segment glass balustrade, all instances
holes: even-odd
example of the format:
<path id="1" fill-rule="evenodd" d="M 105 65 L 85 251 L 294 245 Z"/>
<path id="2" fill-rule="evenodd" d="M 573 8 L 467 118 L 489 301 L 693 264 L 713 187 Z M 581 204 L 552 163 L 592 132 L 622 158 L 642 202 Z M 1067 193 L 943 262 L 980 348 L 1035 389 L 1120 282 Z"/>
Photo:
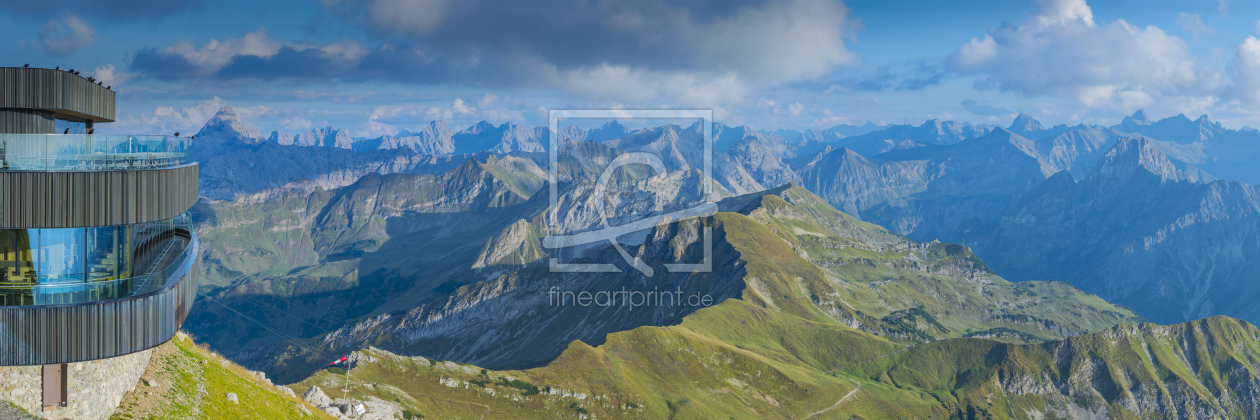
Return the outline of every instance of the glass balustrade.
<path id="1" fill-rule="evenodd" d="M 173 219 L 127 226 L 55 229 L 0 229 L 0 306 L 64 304 L 74 304 L 134 296 L 158 290 L 171 281 L 182 277 L 191 265 L 195 248 L 189 215 L 186 213 Z"/>
<path id="2" fill-rule="evenodd" d="M 184 137 L 162 136 L 75 134 L 54 135 L 44 134 L 0 134 L 0 170 L 67 171 L 152 169 L 171 167 L 192 163 L 192 139 Z"/>

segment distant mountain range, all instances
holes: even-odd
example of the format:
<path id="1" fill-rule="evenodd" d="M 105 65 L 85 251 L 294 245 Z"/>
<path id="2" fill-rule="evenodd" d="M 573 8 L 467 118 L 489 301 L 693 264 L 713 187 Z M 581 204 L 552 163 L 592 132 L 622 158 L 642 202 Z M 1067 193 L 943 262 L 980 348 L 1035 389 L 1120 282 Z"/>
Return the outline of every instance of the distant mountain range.
<path id="1" fill-rule="evenodd" d="M 1046 127 L 1031 116 L 1020 114 L 1008 128 L 932 120 L 919 125 L 838 126 L 823 130 L 778 130 L 771 132 L 714 124 L 713 178 L 730 194 L 751 194 L 795 182 L 849 214 L 921 241 L 940 240 L 972 246 L 999 274 L 1014 279 L 1061 279 L 1138 310 L 1143 317 L 1162 322 L 1177 322 L 1220 313 L 1260 322 L 1260 313 L 1250 307 L 1250 295 L 1259 292 L 1250 262 L 1260 260 L 1260 247 L 1247 246 L 1260 202 L 1249 183 L 1260 179 L 1260 131 L 1230 130 L 1204 117 L 1193 120 L 1181 115 L 1154 121 L 1140 111 L 1111 127 L 1083 125 Z M 546 128 L 481 122 L 455 132 L 438 120 L 421 129 L 373 139 L 354 139 L 332 127 L 295 135 L 273 133 L 269 138 L 240 123 L 232 109 L 226 107 L 197 134 L 197 158 L 202 164 L 202 194 L 211 199 L 238 200 L 291 183 L 331 191 L 354 184 L 370 174 L 444 174 L 471 160 L 485 162 L 490 156 L 509 157 L 545 168 L 550 141 Z M 597 167 L 626 151 L 650 151 L 661 156 L 670 170 L 702 170 L 699 126 L 664 126 L 633 130 L 615 121 L 596 128 L 561 127 L 561 145 Z M 590 170 L 566 166 L 561 182 L 572 182 Z"/>
<path id="2" fill-rule="evenodd" d="M 352 396 L 431 415 L 474 416 L 487 410 L 512 418 L 597 413 L 607 417 L 668 417 L 670 413 L 795 418 L 830 409 L 833 415 L 953 417 L 1009 412 L 1065 417 L 1084 412 L 1118 416 L 1157 413 L 1212 418 L 1257 414 L 1260 330 L 1240 322 L 1219 317 L 1170 327 L 1145 324 L 1131 312 L 1061 282 L 1006 282 L 964 246 L 909 240 L 830 208 L 823 199 L 795 185 L 722 199 L 713 218 L 653 228 L 630 252 L 652 265 L 698 258 L 701 226 L 713 229 L 713 273 L 680 273 L 651 280 L 627 273 L 549 273 L 537 244 L 550 219 L 563 215 L 571 226 L 592 225 L 589 184 L 571 184 L 558 208 L 530 197 L 543 188 L 540 168 L 523 159 L 472 161 L 440 176 L 403 174 L 369 175 L 356 184 L 328 192 L 317 187 L 277 189 L 236 202 L 210 202 L 200 229 L 208 240 L 233 246 L 211 249 L 206 267 L 216 286 L 209 296 L 232 311 L 202 303 L 188 323 L 194 335 L 225 350 L 234 359 L 300 391 L 339 384 L 337 373 L 319 370 L 334 355 L 351 354 L 346 366 L 354 378 L 374 385 L 351 387 Z M 696 307 L 654 306 L 635 311 L 603 306 L 563 306 L 548 302 L 548 290 L 638 290 L 648 286 L 712 296 L 716 304 Z M 616 190 L 617 215 L 694 203 L 699 172 L 681 171 L 670 177 L 648 177 Z M 232 313 L 236 310 L 302 341 L 280 339 Z M 587 255 L 591 261 L 620 260 L 614 251 Z M 305 392 L 310 403 L 329 405 L 317 390 Z M 860 401 L 837 406 L 856 394 Z M 479 401 L 468 407 L 450 401 Z"/>
<path id="3" fill-rule="evenodd" d="M 555 413 L 625 417 L 803 418 L 812 414 L 917 417 L 1253 417 L 1260 413 L 1260 329 L 1216 314 L 1260 320 L 1251 298 L 1259 293 L 1260 190 L 1220 172 L 1247 175 L 1248 143 L 1258 134 L 1180 116 L 1153 122 L 1140 112 L 1115 126 L 1046 126 L 1024 114 L 1006 128 L 931 120 L 924 124 L 765 131 L 715 124 L 712 170 L 706 172 L 701 125 L 630 128 L 614 121 L 595 128 L 562 127 L 557 135 L 557 178 L 549 179 L 551 137 L 546 129 L 483 122 L 455 132 L 441 122 L 375 139 L 352 139 L 336 128 L 265 137 L 224 108 L 196 136 L 204 197 L 192 211 L 205 250 L 198 260 L 202 296 L 184 326 L 210 348 L 282 382 L 325 388 L 337 374 L 318 369 L 347 352 L 356 380 L 369 377 L 374 385 L 353 391 L 383 404 L 447 416 L 554 417 Z M 717 214 L 675 223 L 662 223 L 615 238 L 622 251 L 602 243 L 564 251 L 543 247 L 543 237 L 619 224 L 715 201 Z M 557 305 L 547 292 L 643 290 L 653 288 L 712 298 L 712 305 L 635 308 Z M 652 152 L 670 172 L 664 175 L 633 165 L 605 174 L 604 168 L 621 154 Z M 550 258 L 617 264 L 622 272 L 564 273 L 548 269 Z M 708 258 L 714 271 L 640 274 L 626 260 L 655 267 Z M 312 387 L 306 401 L 331 411 L 330 398 Z M 594 182 L 607 174 L 608 190 L 598 193 Z"/>

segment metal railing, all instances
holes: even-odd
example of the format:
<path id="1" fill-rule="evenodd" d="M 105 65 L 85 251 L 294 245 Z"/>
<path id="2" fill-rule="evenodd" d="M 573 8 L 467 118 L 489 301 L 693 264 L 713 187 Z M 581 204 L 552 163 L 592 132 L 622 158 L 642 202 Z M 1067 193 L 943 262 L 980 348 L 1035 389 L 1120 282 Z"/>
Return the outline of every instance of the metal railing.
<path id="1" fill-rule="evenodd" d="M 0 134 L 0 170 L 45 171 L 79 171 L 153 169 L 179 166 L 192 162 L 192 139 L 184 137 L 80 134 Z"/>

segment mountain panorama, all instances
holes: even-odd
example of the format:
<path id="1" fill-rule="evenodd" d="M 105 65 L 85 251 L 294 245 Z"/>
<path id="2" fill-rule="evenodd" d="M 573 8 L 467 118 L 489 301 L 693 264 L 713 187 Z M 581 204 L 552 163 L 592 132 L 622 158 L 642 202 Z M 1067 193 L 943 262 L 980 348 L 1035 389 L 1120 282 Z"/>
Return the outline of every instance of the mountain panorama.
<path id="1" fill-rule="evenodd" d="M 0 146 L 0 420 L 317 419 L 980 420 L 1260 419 L 1260 129 L 1260 64 L 1260 2 L 1217 0 L 858 1 L 854 0 L 546 0 L 335 0 L 274 2 L 241 0 L 0 0 Z"/>
<path id="2" fill-rule="evenodd" d="M 202 347 L 189 357 L 219 358 L 297 398 L 308 413 L 354 419 L 356 403 L 396 418 L 540 417 L 627 418 L 935 418 L 1253 418 L 1260 415 L 1260 315 L 1253 303 L 1260 254 L 1260 165 L 1260 131 L 1228 129 L 1206 118 L 1180 115 L 1152 121 L 1142 110 L 1114 125 L 1047 126 L 1022 113 L 1008 127 L 930 120 L 918 125 L 843 125 L 823 130 L 759 130 L 713 123 L 711 171 L 704 172 L 702 124 L 630 128 L 615 120 L 593 128 L 565 126 L 558 131 L 489 121 L 454 129 L 442 121 L 378 138 L 355 138 L 334 127 L 264 136 L 224 106 L 195 136 L 201 198 L 190 212 L 203 248 L 195 265 L 201 288 L 182 329 Z M 549 238 L 629 224 L 635 228 L 575 249 L 556 249 Z M 153 407 L 182 407 L 180 392 L 166 391 L 134 397 Z M 659 156 L 657 170 L 636 163 L 605 172 L 610 163 L 638 152 Z M 613 265 L 606 273 L 554 270 L 554 260 Z M 687 217 L 647 218 L 707 206 L 710 211 Z M 707 270 L 665 268 L 705 260 Z"/>

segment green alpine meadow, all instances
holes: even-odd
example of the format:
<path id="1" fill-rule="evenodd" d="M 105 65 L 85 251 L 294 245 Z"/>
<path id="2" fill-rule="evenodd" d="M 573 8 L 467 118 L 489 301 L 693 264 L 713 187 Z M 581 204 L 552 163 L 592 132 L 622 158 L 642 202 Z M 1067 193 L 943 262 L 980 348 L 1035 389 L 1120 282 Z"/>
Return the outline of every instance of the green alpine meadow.
<path id="1" fill-rule="evenodd" d="M 566 274 L 548 272 L 541 242 L 550 208 L 537 195 L 546 194 L 530 161 L 491 157 L 436 176 L 399 174 L 369 177 L 335 190 L 292 188 L 230 202 L 211 202 L 200 208 L 202 238 L 231 238 L 237 246 L 207 253 L 207 277 L 229 272 L 236 280 L 207 296 L 304 340 L 297 342 L 233 335 L 249 362 L 301 392 L 315 390 L 349 399 L 391 401 L 416 417 L 603 418 L 1136 418 L 1160 417 L 1231 418 L 1252 416 L 1260 332 L 1247 322 L 1220 316 L 1166 327 L 1150 323 L 1132 311 L 1061 281 L 1006 282 L 966 246 L 908 239 L 844 213 L 795 183 L 738 197 L 725 192 L 714 216 L 652 228 L 633 254 L 650 262 L 683 260 L 697 252 L 702 227 L 712 233 L 714 272 L 649 281 L 663 286 L 681 283 L 725 298 L 709 306 L 649 315 L 652 308 L 555 308 L 544 286 L 567 283 Z M 688 176 L 635 178 L 628 174 L 621 184 L 629 191 L 652 189 L 670 197 L 685 197 Z M 612 291 L 640 280 L 621 274 L 584 275 L 585 284 Z M 224 334 L 226 314 L 210 322 L 190 318 L 188 329 L 201 338 Z M 311 263 L 286 273 L 261 272 L 275 259 Z M 409 250 L 428 249 L 441 241 L 440 258 L 419 260 L 398 255 Z M 428 210 L 418 203 L 453 189 L 439 184 L 469 186 Z M 462 212 L 479 220 L 478 226 L 453 232 L 441 222 L 460 220 Z M 443 278 L 398 289 L 395 279 L 409 276 Z M 349 354 L 349 369 L 319 367 L 337 354 Z M 353 309 L 360 296 L 372 296 L 374 309 Z M 350 324 L 336 331 L 319 328 L 324 321 Z M 443 299 L 419 300 L 416 295 L 447 293 Z M 372 206 L 347 206 L 347 196 Z M 509 328 L 544 332 L 504 333 Z M 580 337 L 562 343 L 555 336 Z M 423 264 L 389 265 L 399 260 Z"/>

